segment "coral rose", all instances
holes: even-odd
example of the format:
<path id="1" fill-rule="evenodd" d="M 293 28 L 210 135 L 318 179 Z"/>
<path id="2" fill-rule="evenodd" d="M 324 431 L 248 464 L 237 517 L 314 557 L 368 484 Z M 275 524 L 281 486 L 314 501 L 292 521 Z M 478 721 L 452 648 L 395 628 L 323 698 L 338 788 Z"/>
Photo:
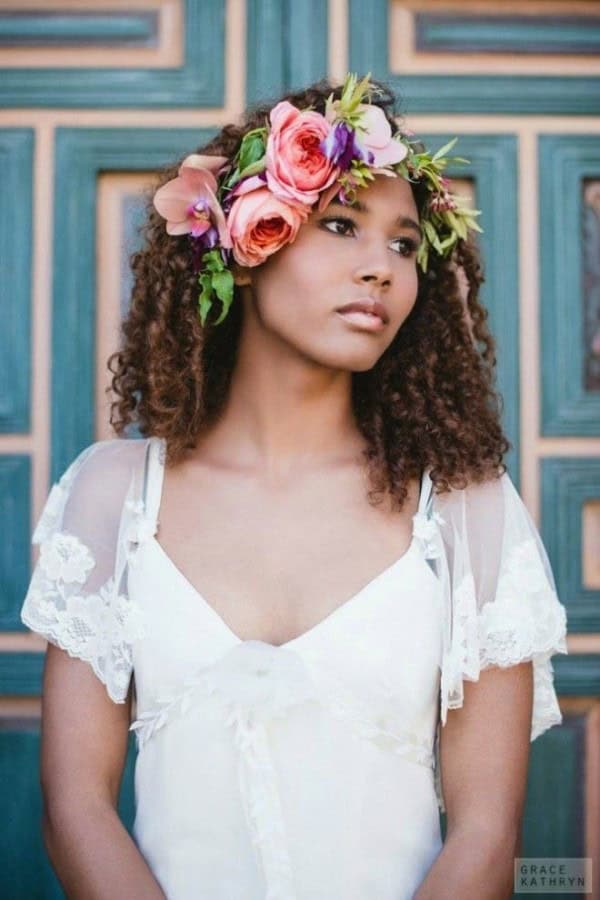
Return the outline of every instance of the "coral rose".
<path id="1" fill-rule="evenodd" d="M 271 127 L 267 140 L 265 161 L 268 186 L 276 196 L 289 203 L 293 202 L 311 206 L 317 201 L 320 192 L 329 186 L 340 175 L 339 167 L 327 157 L 321 148 L 321 143 L 329 134 L 331 127 L 323 115 L 315 111 L 301 111 L 287 101 L 280 101 L 270 112 Z"/>
<path id="2" fill-rule="evenodd" d="M 227 222 L 233 246 L 233 256 L 240 265 L 252 267 L 261 264 L 265 259 L 286 244 L 294 240 L 300 226 L 309 214 L 309 208 L 288 204 L 277 198 L 267 187 L 256 189 L 238 196 L 231 208 Z"/>

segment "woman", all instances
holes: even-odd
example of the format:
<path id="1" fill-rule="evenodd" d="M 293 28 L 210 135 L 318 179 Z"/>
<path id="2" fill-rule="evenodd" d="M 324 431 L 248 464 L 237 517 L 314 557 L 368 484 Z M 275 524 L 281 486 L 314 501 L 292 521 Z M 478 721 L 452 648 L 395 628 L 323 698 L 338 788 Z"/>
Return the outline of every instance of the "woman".
<path id="1" fill-rule="evenodd" d="M 121 350 L 110 358 L 116 433 L 137 422 L 145 438 L 99 441 L 84 449 L 53 488 L 32 540 L 42 549 L 22 612 L 23 622 L 49 639 L 43 694 L 42 782 L 45 802 L 44 833 L 50 857 L 68 896 L 347 900 L 511 896 L 531 739 L 562 720 L 552 682 L 551 654 L 565 651 L 565 616 L 542 541 L 501 460 L 511 445 L 503 434 L 494 382 L 495 346 L 477 295 L 483 277 L 471 236 L 477 212 L 461 206 L 443 175 L 446 147 L 433 156 L 395 122 L 393 96 L 383 85 L 349 75 L 341 87 L 324 82 L 248 112 L 242 124 L 226 126 L 208 145 L 165 172 L 149 207 L 145 247 L 132 258 L 135 282 Z M 138 738 L 134 840 L 125 832 L 115 811 L 129 728 Z M 448 814 L 445 844 L 440 839 L 439 808 Z M 133 685 L 137 717 L 130 725 Z"/>

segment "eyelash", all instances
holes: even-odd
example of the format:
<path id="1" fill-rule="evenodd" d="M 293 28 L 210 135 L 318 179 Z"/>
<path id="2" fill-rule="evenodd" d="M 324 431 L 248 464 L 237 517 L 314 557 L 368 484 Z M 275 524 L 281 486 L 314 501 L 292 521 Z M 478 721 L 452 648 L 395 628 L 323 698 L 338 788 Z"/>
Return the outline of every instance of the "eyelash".
<path id="1" fill-rule="evenodd" d="M 411 238 L 405 237 L 407 238 L 398 238 L 394 241 L 403 241 L 408 251 L 405 253 L 398 253 L 398 255 L 408 258 L 414 254 L 418 248 L 417 242 Z M 356 223 L 352 219 L 345 217 L 333 217 L 321 220 L 321 224 L 325 226 L 333 222 L 339 222 L 356 227 Z M 326 229 L 332 234 L 336 234 L 339 236 L 347 236 L 344 234 Z"/>

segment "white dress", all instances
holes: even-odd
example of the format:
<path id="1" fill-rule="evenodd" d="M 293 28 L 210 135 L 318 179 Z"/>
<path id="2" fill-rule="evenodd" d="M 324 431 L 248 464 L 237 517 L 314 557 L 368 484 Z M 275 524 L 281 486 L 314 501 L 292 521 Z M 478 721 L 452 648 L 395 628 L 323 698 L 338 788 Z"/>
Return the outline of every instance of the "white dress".
<path id="1" fill-rule="evenodd" d="M 136 703 L 135 840 L 169 900 L 338 900 L 409 900 L 441 850 L 439 809 L 444 809 L 438 747 L 448 709 L 463 705 L 463 679 L 477 680 L 482 668 L 534 660 L 534 702 L 531 739 L 562 720 L 553 684 L 551 654 L 566 653 L 566 617 L 540 537 L 507 472 L 495 481 L 437 496 L 425 470 L 410 546 L 403 555 L 340 607 L 302 635 L 279 646 L 239 638 L 175 566 L 155 538 L 164 469 L 165 445 L 161 438 L 100 440 L 83 450 L 52 489 L 33 536 L 41 551 L 20 616 L 26 625 L 90 665 L 116 703 L 125 701 L 133 673 Z"/>

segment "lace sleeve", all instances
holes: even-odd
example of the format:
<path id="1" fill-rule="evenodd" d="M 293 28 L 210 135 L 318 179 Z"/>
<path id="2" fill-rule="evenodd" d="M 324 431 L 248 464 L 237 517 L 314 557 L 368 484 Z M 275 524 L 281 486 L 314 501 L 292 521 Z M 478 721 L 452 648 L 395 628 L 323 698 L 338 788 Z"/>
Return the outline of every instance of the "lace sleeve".
<path id="1" fill-rule="evenodd" d="M 553 683 L 552 654 L 566 652 L 566 610 L 559 600 L 551 567 L 540 534 L 506 471 L 499 479 L 436 497 L 442 539 L 445 546 L 443 579 L 445 584 L 447 620 L 441 679 L 441 723 L 445 724 L 448 711 L 463 705 L 463 679 L 477 681 L 481 670 L 491 666 L 507 667 L 525 661 L 533 661 L 534 689 L 531 741 L 562 719 Z"/>
<path id="2" fill-rule="evenodd" d="M 125 703 L 131 678 L 133 642 L 144 632 L 141 613 L 128 598 L 124 575 L 128 554 L 127 539 L 136 510 L 146 441 L 130 439 L 114 439 L 93 443 L 84 449 L 52 487 L 32 537 L 32 544 L 39 545 L 39 554 L 21 611 L 21 620 L 25 625 L 68 653 L 89 663 L 115 703 Z"/>

